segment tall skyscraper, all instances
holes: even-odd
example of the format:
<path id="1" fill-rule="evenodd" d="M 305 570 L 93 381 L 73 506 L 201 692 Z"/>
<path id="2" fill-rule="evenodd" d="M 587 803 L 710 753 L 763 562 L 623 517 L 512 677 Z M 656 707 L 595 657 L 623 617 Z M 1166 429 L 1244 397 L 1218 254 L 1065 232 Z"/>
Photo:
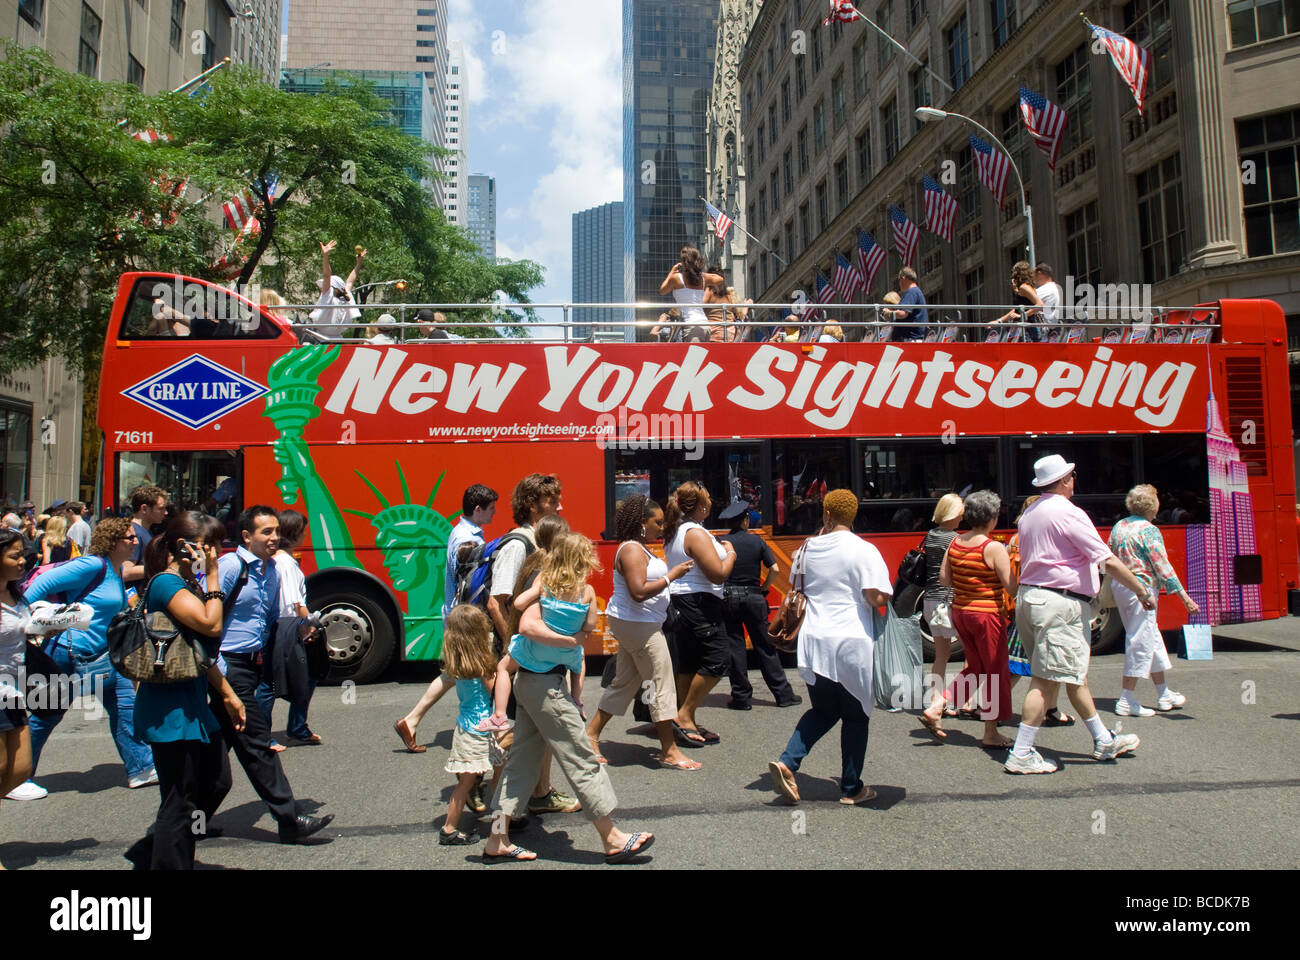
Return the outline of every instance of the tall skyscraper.
<path id="1" fill-rule="evenodd" d="M 280 54 L 282 9 L 283 0 L 232 0 L 232 6 L 236 12 L 234 19 L 231 52 L 232 63 L 257 70 L 265 82 L 274 85 L 278 83 L 281 60 Z"/>
<path id="2" fill-rule="evenodd" d="M 448 221 L 457 225 L 465 225 L 468 200 L 468 80 L 463 45 L 455 43 L 449 46 L 445 116 L 445 147 L 454 152 L 445 160 L 444 171 L 446 175 L 444 208 Z"/>
<path id="3" fill-rule="evenodd" d="M 705 193 L 707 160 L 707 104 L 711 93 L 720 0 L 623 0 L 624 118 L 624 301 L 660 300 L 659 286 L 685 243 L 704 247 L 707 227 L 699 197 Z"/>
<path id="4" fill-rule="evenodd" d="M 470 237 L 477 245 L 483 256 L 491 260 L 496 260 L 496 210 L 495 177 L 479 174 L 468 176 L 468 201 L 466 228 Z"/>
<path id="5" fill-rule="evenodd" d="M 574 213 L 572 219 L 572 300 L 576 303 L 601 303 L 620 302 L 623 294 L 624 205 L 621 200 Z M 622 339 L 623 329 L 609 325 L 622 319 L 622 311 L 606 309 L 575 309 L 573 314 L 574 335 L 584 339 Z"/>
<path id="6" fill-rule="evenodd" d="M 380 4 L 365 4 L 350 0 L 291 0 L 289 7 L 289 47 L 285 67 L 290 71 L 328 64 L 335 71 L 420 71 L 425 78 L 438 119 L 433 142 L 439 147 L 445 146 L 445 125 L 442 119 L 445 112 L 448 65 L 447 28 L 448 0 L 385 0 Z M 433 185 L 436 203 L 445 210 L 445 184 L 439 181 Z"/>

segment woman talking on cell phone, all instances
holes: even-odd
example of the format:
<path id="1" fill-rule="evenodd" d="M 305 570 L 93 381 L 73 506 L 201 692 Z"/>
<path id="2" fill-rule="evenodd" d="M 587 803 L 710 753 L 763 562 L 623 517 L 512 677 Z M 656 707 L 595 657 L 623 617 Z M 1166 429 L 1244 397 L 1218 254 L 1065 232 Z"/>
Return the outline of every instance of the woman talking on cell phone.
<path id="1" fill-rule="evenodd" d="M 680 308 L 683 330 L 683 341 L 696 342 L 709 341 L 709 324 L 708 317 L 703 308 L 707 288 L 725 286 L 725 277 L 706 271 L 704 258 L 696 247 L 685 246 L 681 249 L 679 260 L 670 270 L 660 288 L 661 295 L 666 296 L 671 294 Z"/>

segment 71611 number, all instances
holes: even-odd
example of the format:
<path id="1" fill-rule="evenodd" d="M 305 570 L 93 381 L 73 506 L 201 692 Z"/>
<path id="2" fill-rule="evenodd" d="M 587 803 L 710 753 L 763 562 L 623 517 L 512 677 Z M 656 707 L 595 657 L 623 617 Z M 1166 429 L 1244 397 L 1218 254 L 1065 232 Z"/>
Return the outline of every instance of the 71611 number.
<path id="1" fill-rule="evenodd" d="M 153 444 L 153 435 L 152 431 L 119 431 L 115 431 L 116 437 L 115 442 L 119 444 Z"/>

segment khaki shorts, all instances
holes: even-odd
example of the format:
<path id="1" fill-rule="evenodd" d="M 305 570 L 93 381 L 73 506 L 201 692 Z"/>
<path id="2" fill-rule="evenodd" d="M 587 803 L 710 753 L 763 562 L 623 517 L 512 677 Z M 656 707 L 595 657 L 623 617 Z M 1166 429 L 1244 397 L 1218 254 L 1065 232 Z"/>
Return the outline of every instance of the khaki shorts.
<path id="1" fill-rule="evenodd" d="M 1021 585 L 1017 598 L 1016 620 L 1018 634 L 1030 658 L 1032 676 L 1047 681 L 1077 685 L 1086 684 L 1090 659 L 1091 639 L 1091 609 L 1084 602 L 1055 592 L 1032 586 Z"/>

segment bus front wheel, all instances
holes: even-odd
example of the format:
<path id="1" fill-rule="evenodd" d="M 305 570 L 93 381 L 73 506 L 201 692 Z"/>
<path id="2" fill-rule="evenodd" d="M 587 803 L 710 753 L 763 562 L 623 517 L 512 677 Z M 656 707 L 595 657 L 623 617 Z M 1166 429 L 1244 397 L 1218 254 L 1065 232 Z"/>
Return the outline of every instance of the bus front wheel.
<path id="1" fill-rule="evenodd" d="M 392 625 L 382 605 L 374 598 L 363 592 L 346 592 L 332 595 L 318 610 L 325 627 L 325 641 L 330 660 L 329 682 L 352 681 L 356 683 L 367 683 L 380 677 L 392 662 L 396 651 L 396 636 Z"/>

